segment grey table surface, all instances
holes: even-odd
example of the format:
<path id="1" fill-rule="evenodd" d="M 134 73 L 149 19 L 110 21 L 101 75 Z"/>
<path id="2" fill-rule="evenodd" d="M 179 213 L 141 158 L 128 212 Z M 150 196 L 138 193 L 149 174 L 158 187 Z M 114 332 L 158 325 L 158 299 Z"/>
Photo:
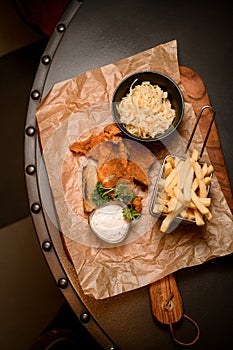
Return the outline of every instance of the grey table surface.
<path id="1" fill-rule="evenodd" d="M 177 2 L 151 1 L 99 1 L 88 0 L 80 5 L 77 1 L 72 1 L 61 22 L 67 24 L 59 44 L 54 50 L 57 33 L 52 36 L 44 55 L 54 53 L 45 77 L 41 78 L 43 67 L 39 68 L 36 83 L 43 85 L 42 97 L 46 95 L 55 83 L 77 76 L 87 71 L 113 62 L 174 39 L 178 42 L 179 64 L 190 67 L 200 75 L 206 85 L 212 105 L 216 110 L 216 123 L 229 177 L 232 185 L 232 165 L 233 145 L 232 141 L 233 125 L 232 113 L 233 107 L 232 91 L 233 87 L 233 69 L 232 60 L 233 56 L 231 15 L 228 7 L 221 3 L 198 1 L 188 3 L 181 1 Z M 233 323 L 233 307 L 232 298 L 233 276 L 232 272 L 233 262 L 232 255 L 217 258 L 198 266 L 177 271 L 176 276 L 183 300 L 185 312 L 198 321 L 201 329 L 201 337 L 190 349 L 233 349 L 232 327 Z M 173 342 L 167 329 L 154 321 L 151 315 L 148 291 L 146 287 L 101 301 L 91 300 L 80 295 L 83 304 L 102 332 L 107 335 L 111 342 L 121 349 L 175 349 L 180 347 Z M 90 327 L 90 331 L 104 349 L 109 345 L 98 332 Z M 179 331 L 181 336 L 193 337 L 193 330 L 185 323 Z M 75 300 L 72 296 L 71 303 L 75 310 Z"/>

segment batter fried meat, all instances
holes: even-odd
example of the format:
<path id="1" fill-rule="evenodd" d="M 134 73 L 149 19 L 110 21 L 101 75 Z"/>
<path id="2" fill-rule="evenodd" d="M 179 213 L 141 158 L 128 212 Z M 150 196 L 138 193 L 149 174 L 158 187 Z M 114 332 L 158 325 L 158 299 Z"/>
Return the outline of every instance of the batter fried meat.
<path id="1" fill-rule="evenodd" d="M 109 124 L 111 125 L 107 125 L 104 129 L 104 131 L 97 135 L 91 135 L 90 137 L 83 141 L 74 142 L 70 147 L 70 150 L 75 154 L 81 155 L 85 155 L 94 147 L 102 142 L 110 140 L 110 139 L 119 138 L 119 136 L 118 136 L 121 132 L 119 128 L 114 124 Z"/>
<path id="2" fill-rule="evenodd" d="M 128 180 L 135 186 L 137 184 L 147 187 L 148 185 L 148 181 L 146 176 L 143 170 L 135 163 L 126 159 L 120 158 L 116 158 L 108 161 L 98 168 L 97 174 L 98 178 L 102 183 L 104 187 L 115 187 L 121 179 Z"/>

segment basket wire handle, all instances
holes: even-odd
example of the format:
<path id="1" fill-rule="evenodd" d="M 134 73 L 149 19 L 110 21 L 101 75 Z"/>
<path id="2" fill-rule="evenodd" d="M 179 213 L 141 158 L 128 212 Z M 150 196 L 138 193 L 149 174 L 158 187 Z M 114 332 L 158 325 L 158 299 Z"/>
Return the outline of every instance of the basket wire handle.
<path id="1" fill-rule="evenodd" d="M 186 154 L 189 148 L 196 130 L 198 124 L 204 110 L 208 108 L 212 110 L 213 113 L 212 118 L 210 122 L 210 125 L 205 138 L 204 141 L 200 154 L 200 158 L 201 158 L 205 148 L 211 129 L 213 123 L 215 118 L 216 113 L 213 107 L 208 105 L 204 106 L 203 106 L 200 111 L 197 119 L 193 130 L 187 145 L 184 153 Z"/>

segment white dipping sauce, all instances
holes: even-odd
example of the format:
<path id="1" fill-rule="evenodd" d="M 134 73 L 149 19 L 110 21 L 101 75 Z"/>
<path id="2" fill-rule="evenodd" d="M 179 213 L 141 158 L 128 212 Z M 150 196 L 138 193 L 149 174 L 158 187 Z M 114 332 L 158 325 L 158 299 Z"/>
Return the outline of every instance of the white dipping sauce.
<path id="1" fill-rule="evenodd" d="M 95 209 L 95 211 L 91 214 L 90 221 L 90 225 L 92 229 L 96 234 L 100 238 L 105 241 L 109 243 L 117 243 L 124 239 L 127 234 L 129 227 L 129 222 L 124 219 L 122 211 L 123 207 L 119 204 L 115 203 L 109 203 Z"/>

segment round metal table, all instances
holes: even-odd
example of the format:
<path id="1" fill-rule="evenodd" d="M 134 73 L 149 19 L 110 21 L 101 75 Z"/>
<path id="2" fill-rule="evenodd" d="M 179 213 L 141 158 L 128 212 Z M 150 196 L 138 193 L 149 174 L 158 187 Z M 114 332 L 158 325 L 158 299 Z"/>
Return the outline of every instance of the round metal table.
<path id="1" fill-rule="evenodd" d="M 199 1 L 194 3 L 151 1 L 136 1 L 112 2 L 105 0 L 96 1 L 88 0 L 84 2 L 72 1 L 54 31 L 42 56 L 31 92 L 25 129 L 25 174 L 30 207 L 40 246 L 58 286 L 81 322 L 103 349 L 168 349 L 180 348 L 172 340 L 167 329 L 156 322 L 152 317 L 147 286 L 115 297 L 102 300 L 95 300 L 84 295 L 77 282 L 74 268 L 66 254 L 58 232 L 43 209 L 40 185 L 38 181 L 38 161 L 41 157 L 36 125 L 35 112 L 39 103 L 55 83 L 77 76 L 87 71 L 116 61 L 170 40 L 178 39 L 179 64 L 190 67 L 200 75 L 207 86 L 211 101 L 216 110 L 216 121 L 229 178 L 233 178 L 232 159 L 233 151 L 232 142 L 233 126 L 231 121 L 233 105 L 231 94 L 232 88 L 232 29 L 230 12 L 226 6 L 215 4 L 209 5 Z M 233 276 L 232 272 L 233 262 L 232 254 L 224 257 L 217 258 L 198 266 L 181 270 L 176 273 L 177 282 L 183 299 L 185 311 L 199 323 L 201 331 L 200 340 L 190 348 L 195 349 L 233 349 L 232 326 L 233 305 L 232 298 Z M 193 328 L 184 323 L 179 335 L 189 339 L 193 337 Z M 45 170 L 43 175 L 44 187 L 53 204 Z"/>

